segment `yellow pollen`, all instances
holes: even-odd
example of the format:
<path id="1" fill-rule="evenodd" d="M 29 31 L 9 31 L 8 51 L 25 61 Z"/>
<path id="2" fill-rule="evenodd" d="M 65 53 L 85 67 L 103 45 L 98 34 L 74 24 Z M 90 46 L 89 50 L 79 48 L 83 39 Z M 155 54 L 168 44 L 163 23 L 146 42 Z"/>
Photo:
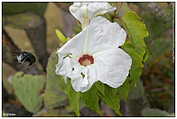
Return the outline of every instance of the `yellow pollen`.
<path id="1" fill-rule="evenodd" d="M 87 59 L 85 59 L 82 63 L 83 66 L 86 66 L 91 64 L 91 61 Z"/>

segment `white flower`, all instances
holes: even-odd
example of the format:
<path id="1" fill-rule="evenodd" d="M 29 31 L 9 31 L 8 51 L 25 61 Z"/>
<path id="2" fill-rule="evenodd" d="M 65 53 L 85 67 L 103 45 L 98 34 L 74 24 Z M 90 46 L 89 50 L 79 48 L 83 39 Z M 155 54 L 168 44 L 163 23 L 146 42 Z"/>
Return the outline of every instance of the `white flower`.
<path id="1" fill-rule="evenodd" d="M 81 22 L 81 24 L 85 26 L 88 25 L 91 20 L 92 19 L 96 16 L 102 14 L 104 14 L 108 12 L 114 11 L 116 8 L 111 6 L 109 3 L 103 2 L 83 2 L 79 3 L 75 3 L 72 5 L 71 5 L 69 9 L 71 13 L 75 18 Z"/>
<path id="2" fill-rule="evenodd" d="M 89 25 L 78 34 L 61 47 L 57 52 L 59 57 L 59 61 L 56 67 L 56 74 L 62 75 L 71 79 L 71 84 L 75 91 L 79 91 L 84 92 L 91 88 L 91 87 L 96 81 L 100 81 L 108 85 L 113 88 L 117 88 L 123 84 L 127 77 L 131 66 L 132 60 L 128 54 L 117 46 L 122 46 L 126 39 L 126 32 L 116 23 L 111 23 L 106 19 L 100 16 L 93 19 Z"/>

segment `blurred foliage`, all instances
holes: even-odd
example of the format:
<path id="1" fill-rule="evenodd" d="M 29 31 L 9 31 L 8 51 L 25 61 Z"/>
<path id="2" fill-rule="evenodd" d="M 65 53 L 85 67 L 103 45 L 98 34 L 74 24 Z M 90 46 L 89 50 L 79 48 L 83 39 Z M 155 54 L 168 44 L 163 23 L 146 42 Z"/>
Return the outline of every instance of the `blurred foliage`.
<path id="1" fill-rule="evenodd" d="M 42 105 L 42 100 L 41 92 L 44 90 L 45 78 L 44 76 L 36 76 L 23 74 L 22 72 L 17 72 L 19 73 L 16 73 L 12 80 L 12 85 L 15 91 L 15 94 L 27 110 L 34 113 L 40 110 Z"/>
<path id="2" fill-rule="evenodd" d="M 11 15 L 27 12 L 31 12 L 39 15 L 43 15 L 46 9 L 47 5 L 47 3 L 20 3 L 6 2 L 7 3 L 3 3 L 3 15 Z"/>
<path id="3" fill-rule="evenodd" d="M 55 74 L 55 71 L 56 65 L 58 61 L 56 52 L 53 52 L 50 57 L 48 62 L 47 71 L 47 76 L 46 89 L 44 95 L 44 100 L 45 108 L 50 109 L 60 106 L 64 105 L 62 103 L 66 98 L 66 96 L 63 91 L 65 88 L 64 81 L 63 77 L 60 76 Z"/>
<path id="4" fill-rule="evenodd" d="M 61 110 L 53 109 L 49 109 L 51 110 L 43 110 L 32 116 L 37 117 L 65 117 L 74 116 L 67 113 L 69 112 L 65 112 Z"/>
<path id="5" fill-rule="evenodd" d="M 150 37 L 146 38 L 146 42 L 149 48 L 150 53 L 151 53 L 149 58 L 145 65 L 145 66 L 142 78 L 144 83 L 147 98 L 153 108 L 157 108 L 171 112 L 175 111 L 174 110 L 174 3 L 151 3 L 147 4 L 143 3 L 137 3 L 136 5 L 140 7 L 139 9 L 143 9 L 140 11 L 140 15 L 141 15 L 150 32 Z"/>
<path id="6" fill-rule="evenodd" d="M 21 13 L 19 14 L 12 15 L 10 16 L 4 16 L 3 19 L 5 25 L 8 25 L 15 28 L 26 29 L 30 27 L 34 27 L 38 25 L 39 23 L 40 25 L 41 20 L 40 22 L 40 17 L 34 14 L 30 13 Z"/>
<path id="7" fill-rule="evenodd" d="M 151 116 L 155 117 L 158 116 L 156 117 L 169 116 L 171 115 L 165 111 L 162 111 L 158 109 L 145 108 L 144 110 L 143 108 L 142 115 L 142 116 L 146 116 L 146 117 L 148 116 L 153 117 Z"/>

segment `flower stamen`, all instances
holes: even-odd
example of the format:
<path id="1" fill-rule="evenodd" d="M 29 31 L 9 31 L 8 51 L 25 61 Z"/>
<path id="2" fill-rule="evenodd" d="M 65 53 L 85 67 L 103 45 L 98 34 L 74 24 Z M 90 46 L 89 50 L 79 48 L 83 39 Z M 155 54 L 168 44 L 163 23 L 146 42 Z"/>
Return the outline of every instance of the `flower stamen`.
<path id="1" fill-rule="evenodd" d="M 93 56 L 86 54 L 85 54 L 79 58 L 79 63 L 84 66 L 86 66 L 94 63 L 94 59 Z"/>

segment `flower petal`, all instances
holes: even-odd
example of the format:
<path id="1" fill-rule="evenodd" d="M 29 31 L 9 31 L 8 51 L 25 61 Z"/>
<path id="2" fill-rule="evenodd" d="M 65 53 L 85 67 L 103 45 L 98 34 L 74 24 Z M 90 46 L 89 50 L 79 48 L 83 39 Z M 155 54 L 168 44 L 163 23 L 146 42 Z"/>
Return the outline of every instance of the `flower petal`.
<path id="1" fill-rule="evenodd" d="M 90 44 L 93 48 L 95 44 L 99 45 L 106 44 L 111 46 L 116 47 L 123 45 L 126 39 L 126 33 L 124 29 L 122 28 L 121 27 L 118 23 L 111 23 L 110 21 L 103 17 L 99 16 L 95 18 L 91 21 L 90 26 L 90 27 L 94 27 L 93 28 L 89 28 L 93 30 L 91 31 L 95 33 L 93 34 L 97 36 L 97 40 L 96 38 L 95 41 L 92 40 Z M 95 42 L 96 40 L 96 43 L 93 42 Z"/>
<path id="2" fill-rule="evenodd" d="M 77 66 L 76 68 L 75 66 L 73 73 L 72 72 L 69 76 L 71 79 L 71 83 L 74 90 L 78 92 L 80 91 L 83 92 L 87 90 L 89 86 L 88 75 L 88 69 L 84 67 L 83 68 L 79 66 Z"/>
<path id="3" fill-rule="evenodd" d="M 75 91 L 80 92 L 78 91 L 83 92 L 84 92 L 90 89 L 95 82 L 99 80 L 98 79 L 96 73 L 97 73 L 96 69 L 94 65 L 91 65 L 87 67 L 78 67 L 78 66 L 74 68 L 78 68 L 74 70 L 76 71 L 72 73 L 68 76 L 71 78 L 71 82 L 73 87 Z"/>
<path id="4" fill-rule="evenodd" d="M 112 23 L 104 17 L 99 16 L 95 18 L 94 18 L 88 26 L 84 29 L 83 30 L 80 34 L 79 38 L 85 41 L 81 43 L 80 44 L 80 48 L 83 48 L 83 53 L 89 53 L 93 54 L 100 51 L 112 48 L 116 48 L 119 46 L 123 45 L 126 39 L 126 33 L 124 29 L 120 27 L 120 25 L 116 23 Z"/>
<path id="5" fill-rule="evenodd" d="M 81 32 L 75 36 L 62 46 L 57 52 L 59 54 L 63 55 L 70 54 L 74 54 L 76 56 L 80 55 L 82 53 L 83 49 L 83 45 L 85 41 L 83 39 L 85 38 L 85 34 L 82 32 Z"/>
<path id="6" fill-rule="evenodd" d="M 92 53 L 92 54 L 98 51 L 103 50 L 109 48 L 116 47 L 116 48 L 124 43 L 126 39 L 126 32 L 116 23 L 112 23 L 103 17 L 99 16 L 99 17 L 94 18 L 90 24 L 78 34 L 70 40 L 63 46 L 57 52 L 63 54 L 70 53 L 74 54 L 78 56 L 81 54 L 86 53 Z M 100 49 L 99 46 L 104 46 L 104 49 Z"/>
<path id="7" fill-rule="evenodd" d="M 71 79 L 71 83 L 73 88 L 76 92 L 83 92 L 87 91 L 88 87 L 89 84 L 87 79 L 85 77 L 84 79 L 80 78 L 78 79 L 74 79 L 76 80 Z"/>
<path id="8" fill-rule="evenodd" d="M 96 2 L 82 2 L 80 3 L 75 3 L 72 5 L 71 5 L 69 9 L 72 15 L 83 24 L 84 23 L 84 19 L 88 19 L 89 21 L 94 17 L 97 15 L 102 14 L 113 11 L 117 8 L 112 7 L 109 3 L 103 2 L 100 3 Z"/>
<path id="9" fill-rule="evenodd" d="M 61 75 L 67 76 L 68 75 L 72 72 L 72 68 L 71 59 L 68 57 L 66 58 L 65 59 L 60 61 L 60 64 L 59 62 L 56 66 L 56 74 Z M 62 61 L 63 62 L 61 62 L 61 61 Z"/>
<path id="10" fill-rule="evenodd" d="M 132 60 L 130 56 L 125 52 L 122 49 L 118 48 L 111 48 L 113 49 L 106 50 L 95 55 L 95 62 L 97 65 L 98 77 L 100 81 L 110 86 L 111 87 L 116 88 L 122 85 L 126 79 L 129 73 L 130 67 L 131 69 Z"/>
<path id="11" fill-rule="evenodd" d="M 83 92 L 89 89 L 90 85 L 89 87 L 88 75 L 88 68 L 85 67 L 80 65 L 75 61 L 71 58 L 68 57 L 62 60 L 64 62 L 57 64 L 56 69 L 56 74 L 62 75 L 71 79 L 71 83 L 74 90 L 78 92 L 80 91 Z"/>

